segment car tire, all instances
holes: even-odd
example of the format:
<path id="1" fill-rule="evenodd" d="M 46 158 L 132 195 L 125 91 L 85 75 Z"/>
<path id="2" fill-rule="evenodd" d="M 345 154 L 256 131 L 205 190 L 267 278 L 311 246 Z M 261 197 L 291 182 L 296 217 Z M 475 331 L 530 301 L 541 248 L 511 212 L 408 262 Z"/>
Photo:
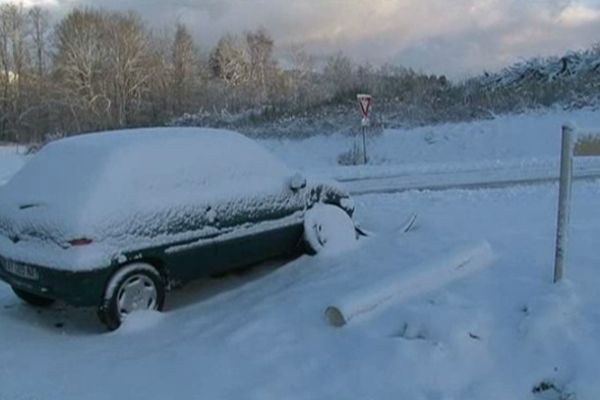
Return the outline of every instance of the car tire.
<path id="1" fill-rule="evenodd" d="M 333 246 L 337 246 L 340 243 L 334 243 L 340 239 L 357 240 L 357 233 L 352 218 L 348 213 L 338 206 L 327 204 L 319 204 L 307 211 L 304 221 L 304 233 L 303 238 L 306 252 L 311 255 L 315 255 Z"/>
<path id="2" fill-rule="evenodd" d="M 33 306 L 40 307 L 49 307 L 56 301 L 53 299 L 37 295 L 17 288 L 12 287 L 13 292 L 22 300 L 27 303 Z"/>
<path id="3" fill-rule="evenodd" d="M 106 287 L 104 298 L 98 312 L 98 316 L 102 323 L 111 331 L 118 329 L 121 324 L 126 317 L 133 312 L 145 310 L 153 310 L 160 311 L 163 309 L 166 289 L 164 279 L 155 267 L 146 263 L 134 263 L 123 267 L 113 274 Z"/>

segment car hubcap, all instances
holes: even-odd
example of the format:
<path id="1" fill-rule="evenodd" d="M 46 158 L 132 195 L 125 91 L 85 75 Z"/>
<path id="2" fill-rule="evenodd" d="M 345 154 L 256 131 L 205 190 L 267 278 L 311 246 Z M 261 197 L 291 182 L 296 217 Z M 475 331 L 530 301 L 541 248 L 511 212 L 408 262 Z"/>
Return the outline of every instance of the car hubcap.
<path id="1" fill-rule="evenodd" d="M 327 238 L 325 234 L 323 232 L 323 227 L 321 224 L 317 224 L 316 226 L 315 224 L 315 228 L 317 239 L 318 241 L 321 246 L 325 246 L 327 242 Z"/>
<path id="2" fill-rule="evenodd" d="M 152 279 L 142 274 L 137 274 L 129 277 L 120 287 L 117 297 L 117 303 L 119 314 L 122 319 L 131 313 L 138 310 L 153 310 L 157 309 L 158 292 Z"/>

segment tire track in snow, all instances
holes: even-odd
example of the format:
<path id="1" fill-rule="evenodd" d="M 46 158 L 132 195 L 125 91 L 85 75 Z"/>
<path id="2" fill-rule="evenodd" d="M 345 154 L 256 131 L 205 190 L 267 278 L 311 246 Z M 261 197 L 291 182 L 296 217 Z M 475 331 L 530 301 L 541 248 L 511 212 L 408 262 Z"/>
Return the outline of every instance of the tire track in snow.
<path id="1" fill-rule="evenodd" d="M 361 195 L 373 193 L 393 193 L 414 190 L 482 189 L 499 188 L 522 185 L 531 185 L 558 182 L 559 172 L 557 168 L 539 167 L 523 169 L 484 169 L 446 172 L 440 171 L 412 174 L 400 174 L 377 177 L 359 178 L 346 178 L 337 180 L 353 195 Z M 589 180 L 600 179 L 600 165 L 591 165 L 575 166 L 573 174 L 575 180 Z"/>

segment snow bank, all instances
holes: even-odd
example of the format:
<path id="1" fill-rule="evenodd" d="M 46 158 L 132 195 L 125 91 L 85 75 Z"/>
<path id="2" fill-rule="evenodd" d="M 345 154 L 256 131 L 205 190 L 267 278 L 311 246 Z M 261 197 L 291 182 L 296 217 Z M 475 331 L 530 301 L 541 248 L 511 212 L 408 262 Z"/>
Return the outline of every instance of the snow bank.
<path id="1" fill-rule="evenodd" d="M 143 332 L 154 328 L 160 325 L 160 323 L 164 318 L 164 314 L 158 311 L 150 310 L 141 310 L 134 312 L 125 319 L 117 331 L 111 333 L 114 335 L 138 335 L 143 334 Z"/>

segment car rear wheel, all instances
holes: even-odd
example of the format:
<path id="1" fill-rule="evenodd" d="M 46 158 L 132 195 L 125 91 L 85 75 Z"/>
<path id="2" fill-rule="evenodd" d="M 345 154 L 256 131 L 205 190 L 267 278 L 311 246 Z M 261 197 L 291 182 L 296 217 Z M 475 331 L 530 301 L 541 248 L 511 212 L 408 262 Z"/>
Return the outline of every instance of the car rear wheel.
<path id="1" fill-rule="evenodd" d="M 129 315 L 137 311 L 150 310 L 155 310 L 159 311 L 163 309 L 165 294 L 165 286 L 164 281 L 159 272 L 152 265 L 144 263 L 135 263 L 126 266 L 117 271 L 112 277 L 108 283 L 102 305 L 100 307 L 98 313 L 100 320 L 111 330 L 116 330 Z"/>
<path id="2" fill-rule="evenodd" d="M 357 239 L 357 233 L 352 219 L 347 212 L 337 206 L 326 204 L 317 204 L 306 213 L 304 223 L 304 239 L 306 250 L 311 255 L 328 251 L 335 252 L 342 251 L 351 248 L 355 243 Z"/>
<path id="3" fill-rule="evenodd" d="M 41 296 L 19 289 L 15 287 L 12 287 L 13 292 L 22 300 L 31 305 L 38 307 L 49 307 L 56 301 L 53 299 Z"/>

